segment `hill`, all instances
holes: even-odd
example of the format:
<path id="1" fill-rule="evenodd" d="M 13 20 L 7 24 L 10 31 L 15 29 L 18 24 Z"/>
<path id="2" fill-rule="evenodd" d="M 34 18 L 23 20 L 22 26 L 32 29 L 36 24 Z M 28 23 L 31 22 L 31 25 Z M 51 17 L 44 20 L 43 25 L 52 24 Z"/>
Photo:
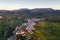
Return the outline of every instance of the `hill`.
<path id="1" fill-rule="evenodd" d="M 51 20 L 56 21 L 60 21 L 60 10 L 56 10 L 49 8 L 41 8 L 29 9 L 25 9 L 27 8 L 24 9 L 12 10 L 13 11 L 9 10 L 0 10 L 0 16 L 4 16 L 5 18 L 5 15 L 8 19 L 10 17 L 11 19 L 14 15 L 14 17 L 24 16 L 26 18 L 32 17 L 45 18 L 48 20 L 53 21 Z"/>

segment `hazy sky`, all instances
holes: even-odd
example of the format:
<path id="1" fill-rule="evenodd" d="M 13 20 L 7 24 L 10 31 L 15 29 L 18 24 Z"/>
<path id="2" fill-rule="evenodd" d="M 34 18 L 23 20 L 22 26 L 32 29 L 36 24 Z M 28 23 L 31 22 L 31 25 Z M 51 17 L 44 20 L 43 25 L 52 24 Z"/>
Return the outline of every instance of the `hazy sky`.
<path id="1" fill-rule="evenodd" d="M 30 8 L 28 9 L 37 8 L 51 8 L 56 9 L 60 9 L 60 0 L 0 0 L 0 10 L 3 9 L 11 10 L 13 9 L 26 8 Z"/>

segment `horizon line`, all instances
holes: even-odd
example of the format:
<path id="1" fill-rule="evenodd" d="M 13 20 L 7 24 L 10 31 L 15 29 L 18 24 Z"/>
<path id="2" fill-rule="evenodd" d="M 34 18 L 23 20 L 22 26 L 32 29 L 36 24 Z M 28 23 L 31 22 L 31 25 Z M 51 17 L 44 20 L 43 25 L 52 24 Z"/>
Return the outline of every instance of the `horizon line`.
<path id="1" fill-rule="evenodd" d="M 17 8 L 15 9 L 0 9 L 1 10 L 14 10 L 25 9 L 42 9 L 40 8 Z M 55 10 L 60 10 L 60 7 L 59 9 L 53 8 L 49 8 Z M 46 9 L 47 9 L 47 8 L 46 7 Z"/>

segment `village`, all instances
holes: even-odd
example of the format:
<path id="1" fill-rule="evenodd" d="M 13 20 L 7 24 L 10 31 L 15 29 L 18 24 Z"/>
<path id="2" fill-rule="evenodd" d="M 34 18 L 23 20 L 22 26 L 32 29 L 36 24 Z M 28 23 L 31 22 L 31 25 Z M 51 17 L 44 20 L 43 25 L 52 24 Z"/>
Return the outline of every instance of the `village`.
<path id="1" fill-rule="evenodd" d="M 25 33 L 24 29 L 21 27 L 24 26 L 25 27 L 25 31 L 26 30 L 30 33 L 28 34 L 33 34 L 35 33 L 31 30 L 35 30 L 34 25 L 36 24 L 35 21 L 46 20 L 44 18 L 42 19 L 35 18 L 31 18 L 27 19 L 24 19 L 28 21 L 27 22 L 22 24 L 23 25 L 17 26 L 16 26 L 15 30 L 13 32 L 13 36 L 9 36 L 11 37 L 6 40 L 30 40 L 31 37 Z M 18 36 L 19 36 L 19 37 L 18 38 Z M 21 37 L 23 38 L 20 38 Z M 39 40 L 39 39 L 38 38 L 38 40 Z"/>

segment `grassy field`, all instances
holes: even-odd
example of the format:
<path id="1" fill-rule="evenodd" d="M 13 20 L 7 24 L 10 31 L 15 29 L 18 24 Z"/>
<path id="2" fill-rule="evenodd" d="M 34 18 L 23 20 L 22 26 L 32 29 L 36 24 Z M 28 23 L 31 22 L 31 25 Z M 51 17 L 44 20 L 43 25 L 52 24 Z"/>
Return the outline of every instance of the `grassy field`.
<path id="1" fill-rule="evenodd" d="M 39 23 L 38 21 L 34 27 L 36 28 L 36 29 L 34 34 L 40 38 L 42 40 L 60 40 L 60 31 L 59 33 L 60 29 L 60 23 L 58 22 L 51 22 L 43 21 L 39 21 Z"/>

